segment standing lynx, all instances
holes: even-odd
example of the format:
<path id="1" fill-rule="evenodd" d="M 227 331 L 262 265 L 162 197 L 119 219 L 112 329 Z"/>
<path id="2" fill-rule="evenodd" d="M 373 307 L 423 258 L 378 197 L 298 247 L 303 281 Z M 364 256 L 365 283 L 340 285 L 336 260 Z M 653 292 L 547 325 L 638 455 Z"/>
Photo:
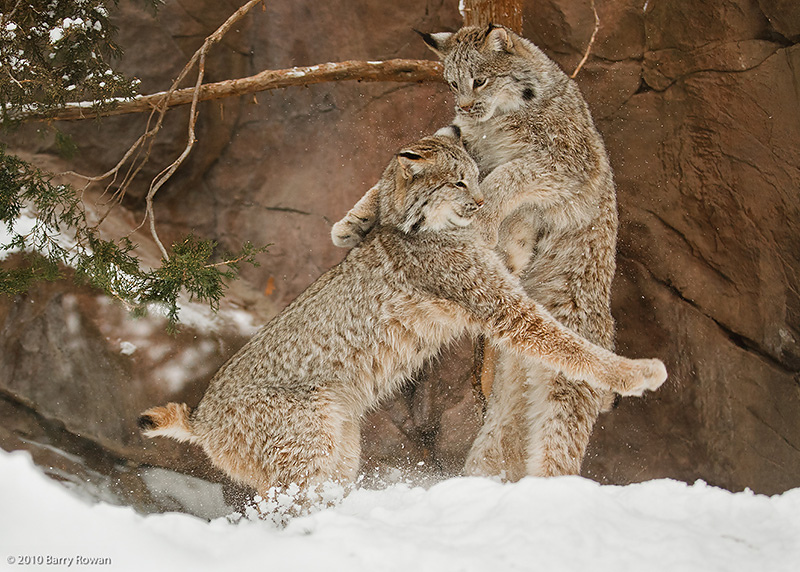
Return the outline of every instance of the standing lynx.
<path id="1" fill-rule="evenodd" d="M 612 173 L 603 143 L 576 84 L 533 44 L 501 26 L 467 27 L 455 33 L 421 34 L 428 45 L 444 62 L 444 75 L 456 97 L 454 125 L 460 128 L 467 150 L 478 163 L 486 204 L 476 218 L 475 226 L 494 244 L 510 271 L 521 278 L 525 291 L 561 322 L 591 341 L 609 349 L 613 348 L 614 324 L 610 311 L 610 289 L 615 267 L 617 220 L 616 199 Z M 578 473 L 598 413 L 609 404 L 613 396 L 584 381 L 569 380 L 540 360 L 504 351 L 497 356 L 494 382 L 482 428 L 467 459 L 466 472 L 473 474 L 502 474 L 513 481 L 527 474 L 543 476 Z M 345 247 L 356 243 L 371 226 L 370 209 L 374 207 L 369 192 L 334 229 L 334 242 Z"/>
<path id="2" fill-rule="evenodd" d="M 509 352 L 536 356 L 554 370 L 587 380 L 599 389 L 634 394 L 659 387 L 666 377 L 664 365 L 658 360 L 628 360 L 591 343 L 561 325 L 527 295 L 496 254 L 474 235 L 469 225 L 482 205 L 477 167 L 458 140 L 446 133 L 426 138 L 400 151 L 392 160 L 372 193 L 376 201 L 376 228 L 336 266 L 324 274 L 258 333 L 217 372 L 196 409 L 175 402 L 143 412 L 139 423 L 147 436 L 166 436 L 200 445 L 215 464 L 236 480 L 266 496 L 270 488 L 296 484 L 305 489 L 329 480 L 351 481 L 360 465 L 360 420 L 365 413 L 394 392 L 422 363 L 455 337 L 465 332 L 482 333 Z"/>

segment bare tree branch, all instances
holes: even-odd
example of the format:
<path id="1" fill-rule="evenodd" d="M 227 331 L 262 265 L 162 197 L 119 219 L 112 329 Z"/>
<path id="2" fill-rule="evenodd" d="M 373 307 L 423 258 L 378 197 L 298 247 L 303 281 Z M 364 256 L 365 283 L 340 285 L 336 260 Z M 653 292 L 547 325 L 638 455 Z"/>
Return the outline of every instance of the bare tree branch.
<path id="1" fill-rule="evenodd" d="M 194 95 L 192 100 L 188 128 L 187 145 L 177 159 L 165 169 L 153 180 L 146 196 L 146 216 L 149 220 L 151 235 L 165 259 L 169 259 L 169 255 L 160 240 L 156 232 L 153 199 L 158 190 L 164 185 L 190 153 L 196 141 L 195 128 L 198 115 L 198 96 L 204 75 L 205 59 L 210 42 L 207 40 L 199 51 L 198 74 L 194 90 Z M 165 105 L 160 113 L 164 114 L 167 108 Z"/>
<path id="2" fill-rule="evenodd" d="M 595 0 L 591 0 L 591 6 L 594 14 L 595 24 L 593 32 L 591 36 L 583 57 L 573 72 L 570 77 L 574 79 L 577 75 L 589 57 L 591 50 L 595 42 L 598 31 L 600 26 L 600 22 L 595 3 Z"/>
<path id="3" fill-rule="evenodd" d="M 194 66 L 198 64 L 198 72 L 195 86 L 189 90 L 192 94 L 187 143 L 182 153 L 152 181 L 146 197 L 146 211 L 145 218 L 149 220 L 150 233 L 165 260 L 169 259 L 168 252 L 159 238 L 156 230 L 153 200 L 159 189 L 168 181 L 190 153 L 196 141 L 195 134 L 195 129 L 198 113 L 199 92 L 204 76 L 206 55 L 212 45 L 220 41 L 227 31 L 253 7 L 264 0 L 250 0 L 235 12 L 212 34 L 205 39 L 202 45 L 193 55 L 160 103 L 155 108 L 159 113 L 159 120 L 155 130 L 159 131 L 164 116 L 168 108 L 171 97 L 180 83 Z M 149 156 L 153 141 L 152 137 L 145 159 Z"/>
<path id="4" fill-rule="evenodd" d="M 67 103 L 65 107 L 50 116 L 38 113 L 16 116 L 14 119 L 79 120 L 104 116 L 111 116 L 152 111 L 154 109 L 190 104 L 197 93 L 199 102 L 289 87 L 336 81 L 403 82 L 443 82 L 441 62 L 425 60 L 393 59 L 384 61 L 350 61 L 325 63 L 316 65 L 278 70 L 266 70 L 253 76 L 203 85 L 198 89 L 194 87 L 162 92 L 119 101 L 114 108 L 98 112 L 91 109 L 92 102 Z"/>

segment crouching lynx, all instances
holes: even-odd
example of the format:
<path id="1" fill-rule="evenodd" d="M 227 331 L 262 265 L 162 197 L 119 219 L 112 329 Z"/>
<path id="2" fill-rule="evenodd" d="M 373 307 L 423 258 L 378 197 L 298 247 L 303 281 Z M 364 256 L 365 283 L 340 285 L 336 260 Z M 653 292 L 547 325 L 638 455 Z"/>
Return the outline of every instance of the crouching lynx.
<path id="1" fill-rule="evenodd" d="M 509 351 L 537 357 L 553 369 L 586 380 L 600 389 L 635 395 L 662 385 L 667 371 L 659 360 L 628 360 L 589 342 L 559 324 L 545 310 L 528 297 L 494 251 L 475 237 L 469 226 L 482 204 L 477 167 L 457 138 L 445 131 L 403 149 L 392 160 L 374 189 L 377 204 L 375 228 L 339 264 L 324 274 L 258 333 L 217 372 L 196 409 L 176 403 L 150 409 L 139 418 L 146 437 L 164 436 L 201 445 L 212 461 L 235 480 L 253 487 L 265 497 L 270 487 L 313 487 L 327 480 L 352 481 L 360 465 L 360 418 L 382 399 L 394 393 L 406 379 L 445 344 L 466 331 L 482 333 Z"/>
<path id="2" fill-rule="evenodd" d="M 486 204 L 476 216 L 475 226 L 491 245 L 497 242 L 500 255 L 512 273 L 519 275 L 526 292 L 564 324 L 598 345 L 613 349 L 614 325 L 610 310 L 610 290 L 615 267 L 617 216 L 614 182 L 604 146 L 577 86 L 537 47 L 502 26 L 466 27 L 455 33 L 421 34 L 426 43 L 444 62 L 444 75 L 456 97 L 455 125 L 460 128 L 466 147 L 478 165 Z M 578 473 L 598 413 L 610 404 L 612 395 L 583 379 L 569 380 L 539 360 L 502 350 L 497 357 L 494 383 L 488 402 L 485 421 L 466 461 L 468 474 L 502 474 L 513 481 L 527 474 L 543 476 Z M 374 220 L 374 192 L 368 192 L 334 228 L 333 241 L 339 246 L 353 246 L 366 234 Z"/>

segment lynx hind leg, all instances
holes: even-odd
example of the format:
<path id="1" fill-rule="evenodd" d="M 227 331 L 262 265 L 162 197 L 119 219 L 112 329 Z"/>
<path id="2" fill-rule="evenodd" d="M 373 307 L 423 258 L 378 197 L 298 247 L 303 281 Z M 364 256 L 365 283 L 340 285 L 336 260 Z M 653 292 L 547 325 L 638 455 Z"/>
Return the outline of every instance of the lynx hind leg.
<path id="1" fill-rule="evenodd" d="M 578 474 L 591 436 L 594 424 L 606 400 L 607 393 L 594 389 L 584 382 L 567 379 L 562 375 L 537 364 L 529 369 L 528 390 L 528 421 L 530 434 L 527 455 L 527 474 L 543 477 Z"/>
<path id="2" fill-rule="evenodd" d="M 333 428 L 337 446 L 332 456 L 327 474 L 323 475 L 325 481 L 330 481 L 346 485 L 355 481 L 360 465 L 361 450 L 360 429 L 360 421 L 349 416 L 342 415 Z"/>
<path id="3" fill-rule="evenodd" d="M 275 391 L 266 395 L 256 394 L 239 398 L 232 412 L 228 403 L 206 402 L 206 407 L 200 410 L 196 422 L 200 443 L 212 462 L 234 480 L 255 490 L 269 504 L 281 500 L 287 509 L 294 505 L 304 510 L 325 497 L 315 496 L 316 491 L 328 483 L 335 483 L 339 488 L 355 479 L 360 459 L 360 438 L 357 420 L 340 407 L 322 390 L 307 394 L 291 391 Z"/>
<path id="4" fill-rule="evenodd" d="M 372 187 L 350 210 L 342 219 L 332 226 L 331 237 L 335 246 L 349 248 L 360 243 L 377 222 L 378 208 L 378 196 L 379 192 L 377 187 Z"/>
<path id="5" fill-rule="evenodd" d="M 465 474 L 472 476 L 499 476 L 505 480 L 514 482 L 527 475 L 526 458 L 528 446 L 526 384 L 525 369 L 519 363 L 524 359 L 508 352 L 497 352 L 496 371 L 491 393 L 487 398 L 487 408 L 484 422 L 468 454 L 464 469 Z"/>
<path id="6" fill-rule="evenodd" d="M 254 499 L 251 516 L 270 521 L 279 526 L 285 526 L 291 518 L 302 516 L 333 506 L 342 500 L 356 478 L 360 463 L 360 424 L 351 418 L 333 419 L 328 426 L 329 432 L 325 437 L 324 441 L 335 443 L 335 447 L 316 464 L 315 470 L 308 471 L 308 478 L 285 485 L 272 485 L 265 483 L 257 488 L 258 496 Z"/>

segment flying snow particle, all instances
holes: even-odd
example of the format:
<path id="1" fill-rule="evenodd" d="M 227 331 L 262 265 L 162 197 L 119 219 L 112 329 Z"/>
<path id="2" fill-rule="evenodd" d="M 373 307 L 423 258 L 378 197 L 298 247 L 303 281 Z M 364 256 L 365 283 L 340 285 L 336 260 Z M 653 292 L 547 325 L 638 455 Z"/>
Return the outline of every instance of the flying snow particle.
<path id="1" fill-rule="evenodd" d="M 132 343 L 127 341 L 120 342 L 120 352 L 122 355 L 129 356 L 131 355 L 138 349 L 137 346 Z"/>

